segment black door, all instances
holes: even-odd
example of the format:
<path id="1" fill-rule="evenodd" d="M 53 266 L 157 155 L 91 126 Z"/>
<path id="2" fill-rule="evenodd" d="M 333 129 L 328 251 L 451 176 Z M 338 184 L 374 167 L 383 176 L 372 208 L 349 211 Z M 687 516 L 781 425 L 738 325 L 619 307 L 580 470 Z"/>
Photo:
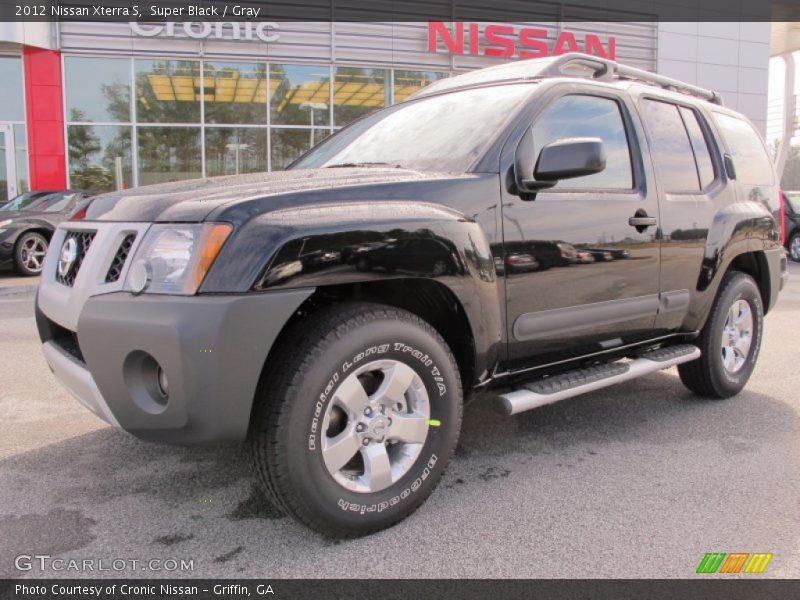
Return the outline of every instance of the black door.
<path id="1" fill-rule="evenodd" d="M 706 257 L 706 251 L 715 236 L 710 229 L 716 212 L 734 202 L 734 190 L 721 181 L 721 157 L 717 151 L 712 152 L 711 136 L 705 119 L 695 108 L 648 95 L 638 99 L 637 104 L 650 147 L 659 198 L 661 241 L 661 294 L 670 300 L 664 304 L 655 326 L 664 333 L 680 328 L 684 324 L 693 299 L 698 300 L 697 289 L 706 270 L 717 262 L 718 256 Z M 727 238 L 728 232 L 720 232 L 716 237 L 721 240 Z"/>
<path id="2" fill-rule="evenodd" d="M 545 145 L 562 138 L 597 137 L 603 140 L 607 166 L 601 173 L 559 182 L 554 188 L 539 193 L 529 202 L 508 193 L 503 201 L 503 228 L 506 255 L 532 255 L 539 268 L 516 271 L 506 265 L 507 319 L 510 359 L 558 360 L 611 348 L 651 334 L 659 304 L 659 242 L 656 237 L 658 208 L 656 194 L 645 186 L 645 166 L 639 150 L 640 125 L 633 117 L 626 99 L 613 93 L 568 93 L 553 99 L 533 121 L 533 137 L 536 154 Z"/>

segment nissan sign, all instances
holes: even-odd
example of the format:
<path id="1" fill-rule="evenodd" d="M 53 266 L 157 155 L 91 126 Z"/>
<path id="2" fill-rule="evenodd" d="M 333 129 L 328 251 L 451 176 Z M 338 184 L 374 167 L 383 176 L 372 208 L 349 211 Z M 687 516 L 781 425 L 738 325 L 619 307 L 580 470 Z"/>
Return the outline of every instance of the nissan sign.
<path id="1" fill-rule="evenodd" d="M 210 39 L 233 41 L 243 40 L 248 41 L 258 40 L 268 43 L 279 40 L 279 35 L 275 30 L 279 28 L 278 23 L 265 21 L 259 22 L 204 22 L 172 22 L 145 24 L 134 22 L 130 22 L 131 31 L 138 36 L 149 37 L 186 38 L 199 40 Z"/>
<path id="2" fill-rule="evenodd" d="M 581 52 L 615 60 L 616 41 L 614 36 L 608 36 L 605 46 L 598 35 L 587 33 L 579 37 L 568 31 L 559 31 L 553 43 L 548 43 L 548 30 L 540 27 L 516 27 L 512 25 L 490 24 L 482 27 L 479 23 L 454 22 L 451 29 L 443 22 L 434 21 L 428 23 L 428 52 L 435 53 L 439 51 L 441 43 L 449 54 L 453 54 L 512 58 L 516 56 L 523 59 L 544 57 L 572 52 Z"/>

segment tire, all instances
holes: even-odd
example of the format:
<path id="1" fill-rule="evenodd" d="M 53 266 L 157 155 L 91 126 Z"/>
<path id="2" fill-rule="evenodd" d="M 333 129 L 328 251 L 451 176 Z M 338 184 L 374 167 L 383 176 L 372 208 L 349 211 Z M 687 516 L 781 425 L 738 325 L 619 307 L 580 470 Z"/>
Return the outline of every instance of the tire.
<path id="1" fill-rule="evenodd" d="M 687 388 L 701 396 L 721 399 L 736 395 L 743 389 L 752 373 L 760 350 L 763 328 L 763 303 L 758 286 L 749 275 L 734 270 L 724 276 L 707 322 L 700 334 L 698 345 L 702 352 L 701 358 L 678 366 L 680 379 Z M 749 338 L 746 351 L 744 342 L 748 336 L 743 334 L 749 329 Z M 727 327 L 728 331 L 735 328 L 738 333 L 727 333 L 722 339 Z M 745 312 L 749 311 L 749 322 Z"/>
<path id="2" fill-rule="evenodd" d="M 25 232 L 18 238 L 14 248 L 14 268 L 17 273 L 24 276 L 35 276 L 41 273 L 46 252 L 48 248 L 48 240 L 42 234 L 35 232 Z"/>
<path id="3" fill-rule="evenodd" d="M 450 349 L 431 325 L 409 312 L 377 304 L 349 303 L 324 309 L 290 329 L 273 355 L 279 357 L 275 364 L 268 364 L 260 386 L 249 437 L 251 463 L 256 476 L 271 503 L 310 528 L 329 537 L 350 538 L 365 535 L 390 527 L 414 512 L 434 490 L 455 449 L 460 431 L 463 399 L 458 368 Z M 398 384 L 395 391 L 385 394 L 390 382 Z M 337 455 L 334 449 L 344 448 L 343 440 L 347 440 L 347 450 Z M 386 465 L 392 467 L 387 477 Z"/>
<path id="4" fill-rule="evenodd" d="M 792 261 L 796 262 L 800 262 L 800 232 L 793 235 L 790 239 L 789 243 L 787 247 L 789 257 Z"/>

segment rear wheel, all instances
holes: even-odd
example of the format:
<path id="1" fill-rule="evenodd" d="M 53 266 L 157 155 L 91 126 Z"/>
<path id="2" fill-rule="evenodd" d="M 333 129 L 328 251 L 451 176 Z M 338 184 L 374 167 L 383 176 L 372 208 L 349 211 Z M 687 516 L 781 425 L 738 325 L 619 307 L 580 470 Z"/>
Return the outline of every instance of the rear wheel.
<path id="1" fill-rule="evenodd" d="M 748 274 L 732 271 L 725 275 L 707 322 L 700 335 L 698 345 L 702 352 L 701 358 L 678 366 L 681 380 L 687 388 L 700 395 L 715 398 L 727 398 L 740 392 L 746 384 L 754 369 L 760 348 L 763 325 L 763 304 L 757 284 Z"/>
<path id="2" fill-rule="evenodd" d="M 355 537 L 389 527 L 412 513 L 431 494 L 454 451 L 461 425 L 462 395 L 457 366 L 447 345 L 428 323 L 405 311 L 379 305 L 361 303 L 336 306 L 312 316 L 284 337 L 279 364 L 269 365 L 250 432 L 251 463 L 271 502 L 309 527 L 332 537 Z"/>
<path id="3" fill-rule="evenodd" d="M 21 235 L 15 244 L 14 261 L 15 270 L 21 275 L 28 276 L 34 276 L 41 273 L 45 256 L 48 248 L 48 241 L 42 234 L 35 232 L 28 232 Z"/>

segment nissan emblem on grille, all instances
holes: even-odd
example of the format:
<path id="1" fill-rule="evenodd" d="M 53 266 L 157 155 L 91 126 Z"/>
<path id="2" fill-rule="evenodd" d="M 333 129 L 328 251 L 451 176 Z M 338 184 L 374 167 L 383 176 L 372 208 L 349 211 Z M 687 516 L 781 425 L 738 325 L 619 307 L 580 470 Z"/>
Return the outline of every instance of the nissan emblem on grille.
<path id="1" fill-rule="evenodd" d="M 58 263 L 58 273 L 61 278 L 66 278 L 73 267 L 78 255 L 78 245 L 77 240 L 73 237 L 68 237 L 62 246 Z"/>
<path id="2" fill-rule="evenodd" d="M 61 247 L 57 267 L 56 280 L 60 283 L 72 288 L 83 261 L 95 236 L 96 231 L 73 231 L 68 233 Z"/>

